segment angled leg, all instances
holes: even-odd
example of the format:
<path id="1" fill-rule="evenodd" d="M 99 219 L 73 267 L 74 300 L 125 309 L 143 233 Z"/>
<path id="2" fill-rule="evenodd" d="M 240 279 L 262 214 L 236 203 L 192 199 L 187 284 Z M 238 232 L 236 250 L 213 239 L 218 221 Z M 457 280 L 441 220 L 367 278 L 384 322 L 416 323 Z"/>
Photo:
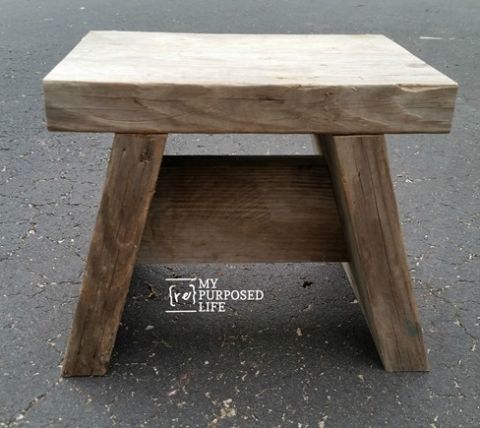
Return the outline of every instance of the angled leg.
<path id="1" fill-rule="evenodd" d="M 425 350 L 406 257 L 393 187 L 391 180 L 384 136 L 316 136 L 316 141 L 320 145 L 329 167 L 334 187 L 351 261 L 346 268 L 347 275 L 359 300 L 385 369 L 389 371 L 428 371 L 429 367 Z"/>
<path id="2" fill-rule="evenodd" d="M 319 156 L 323 156 L 322 147 L 322 139 L 326 137 L 319 135 L 312 134 L 312 142 L 313 152 Z M 358 292 L 355 285 L 351 274 L 350 265 L 348 262 L 342 262 L 342 266 L 346 273 L 347 277 L 356 297 L 358 301 L 359 299 Z"/>
<path id="3" fill-rule="evenodd" d="M 91 242 L 78 303 L 63 365 L 63 376 L 103 375 L 107 370 L 128 290 L 150 203 L 153 196 L 167 136 L 163 134 L 151 135 L 116 134 L 114 140 L 101 201 Z"/>

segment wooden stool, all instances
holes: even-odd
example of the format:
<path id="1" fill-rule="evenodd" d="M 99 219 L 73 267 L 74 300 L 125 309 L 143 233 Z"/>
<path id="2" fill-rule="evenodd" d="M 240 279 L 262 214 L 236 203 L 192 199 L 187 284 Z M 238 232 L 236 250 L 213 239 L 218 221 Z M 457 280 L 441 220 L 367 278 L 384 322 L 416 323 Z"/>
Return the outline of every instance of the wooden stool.
<path id="1" fill-rule="evenodd" d="M 115 133 L 103 194 L 86 264 L 80 295 L 63 367 L 64 376 L 103 375 L 107 370 L 135 262 L 343 262 L 368 324 L 386 371 L 426 371 L 428 364 L 411 283 L 388 163 L 384 133 L 438 133 L 449 132 L 457 88 L 457 84 L 382 35 L 241 35 L 114 32 L 92 32 L 43 80 L 48 127 L 52 131 L 105 132 Z M 323 156 L 163 156 L 167 133 L 311 133 Z"/>

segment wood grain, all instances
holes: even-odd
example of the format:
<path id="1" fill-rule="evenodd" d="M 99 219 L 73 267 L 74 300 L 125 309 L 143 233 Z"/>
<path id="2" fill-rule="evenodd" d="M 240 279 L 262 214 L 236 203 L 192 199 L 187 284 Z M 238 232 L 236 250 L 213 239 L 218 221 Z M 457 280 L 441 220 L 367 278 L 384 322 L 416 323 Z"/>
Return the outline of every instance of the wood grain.
<path id="1" fill-rule="evenodd" d="M 303 133 L 307 132 L 345 134 L 432 132 L 449 132 L 458 84 L 382 35 L 271 35 L 193 34 L 125 32 L 90 32 L 72 52 L 44 78 L 44 87 L 47 121 L 50 130 L 73 131 L 154 133 L 162 132 L 202 133 Z"/>
<path id="2" fill-rule="evenodd" d="M 317 136 L 331 173 L 350 257 L 347 274 L 359 300 L 386 371 L 425 371 L 429 369 L 406 257 L 393 187 L 390 176 L 386 144 L 383 136 L 340 137 Z"/>
<path id="3" fill-rule="evenodd" d="M 103 375 L 107 369 L 128 290 L 150 202 L 153 195 L 166 141 L 166 135 L 147 136 L 131 135 L 116 135 L 114 140 L 101 202 L 91 242 L 78 303 L 63 365 L 63 376 Z"/>
<path id="4" fill-rule="evenodd" d="M 313 156 L 166 156 L 162 164 L 155 196 L 152 202 L 138 258 L 139 263 L 232 262 L 297 262 L 342 261 L 349 260 L 328 171 L 323 159 Z"/>

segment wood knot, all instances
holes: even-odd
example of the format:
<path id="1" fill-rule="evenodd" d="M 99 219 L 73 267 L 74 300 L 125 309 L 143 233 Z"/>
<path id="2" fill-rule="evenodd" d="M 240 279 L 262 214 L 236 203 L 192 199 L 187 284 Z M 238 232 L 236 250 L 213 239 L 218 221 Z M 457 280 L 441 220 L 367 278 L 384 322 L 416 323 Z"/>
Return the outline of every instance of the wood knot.
<path id="1" fill-rule="evenodd" d="M 140 155 L 140 162 L 145 163 L 145 162 L 149 162 L 151 159 L 151 151 L 149 148 L 145 148 Z"/>

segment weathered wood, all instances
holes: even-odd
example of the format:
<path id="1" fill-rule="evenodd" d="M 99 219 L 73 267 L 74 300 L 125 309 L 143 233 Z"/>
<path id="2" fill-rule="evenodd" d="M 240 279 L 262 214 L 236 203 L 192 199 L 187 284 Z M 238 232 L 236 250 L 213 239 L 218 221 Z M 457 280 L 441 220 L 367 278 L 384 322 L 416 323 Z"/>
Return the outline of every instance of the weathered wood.
<path id="1" fill-rule="evenodd" d="M 241 132 L 365 134 L 374 133 L 449 132 L 457 87 L 456 83 L 382 35 L 258 35 L 119 32 L 91 32 L 44 80 L 44 88 L 48 126 L 50 130 L 75 131 L 152 133 L 163 132 L 233 133 Z"/>
<path id="2" fill-rule="evenodd" d="M 322 149 L 322 145 L 321 138 L 317 135 L 312 135 L 312 144 L 313 152 L 319 156 L 323 156 Z M 353 282 L 350 267 L 348 262 L 342 261 L 342 266 L 344 269 L 351 286 L 358 300 L 359 300 L 358 292 L 355 287 L 355 285 Z"/>
<path id="3" fill-rule="evenodd" d="M 393 187 L 390 176 L 386 145 L 383 136 L 339 137 L 317 136 L 331 173 L 350 257 L 347 274 L 358 297 L 384 366 L 387 371 L 427 371 L 429 368 L 424 346 L 406 257 Z"/>
<path id="4" fill-rule="evenodd" d="M 315 156 L 166 156 L 163 161 L 158 181 L 156 194 L 152 202 L 138 258 L 139 263 L 226 262 L 294 262 L 347 261 L 348 256 L 328 171 L 323 160 Z"/>
<path id="5" fill-rule="evenodd" d="M 63 376 L 103 375 L 107 369 L 128 290 L 150 202 L 153 195 L 166 141 L 166 135 L 116 135 L 114 140 L 101 202 L 91 242 L 78 303 L 63 365 Z"/>

